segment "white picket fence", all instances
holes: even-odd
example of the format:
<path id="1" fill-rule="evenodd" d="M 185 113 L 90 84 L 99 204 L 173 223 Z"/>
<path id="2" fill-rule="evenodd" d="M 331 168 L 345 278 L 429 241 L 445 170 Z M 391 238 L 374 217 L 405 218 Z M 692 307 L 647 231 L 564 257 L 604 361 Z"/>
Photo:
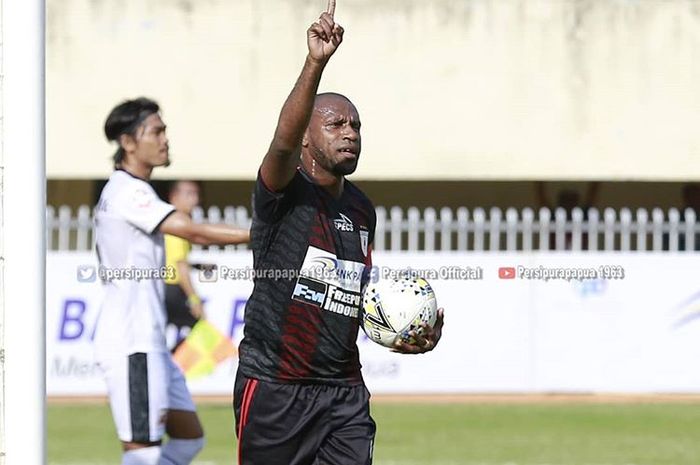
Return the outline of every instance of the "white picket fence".
<path id="1" fill-rule="evenodd" d="M 569 219 L 564 209 L 557 209 L 553 212 L 544 207 L 536 213 L 532 208 L 502 210 L 494 207 L 488 210 L 481 208 L 470 209 L 428 208 L 423 210 L 413 207 L 407 209 L 376 207 L 377 220 L 374 250 L 437 251 L 441 250 L 476 251 L 530 251 L 534 250 L 579 251 L 693 251 L 700 248 L 700 228 L 694 211 L 688 208 L 682 216 L 678 209 L 672 208 L 666 212 L 657 208 L 649 212 L 643 208 L 638 210 L 605 208 L 601 213 L 596 209 L 589 209 L 586 216 L 579 207 L 573 210 Z M 91 250 L 94 246 L 92 212 L 90 207 L 83 205 L 74 212 L 68 206 L 47 207 L 47 250 Z M 193 217 L 196 222 L 226 223 L 244 227 L 250 227 L 250 213 L 246 207 L 228 206 L 222 209 L 213 206 L 205 212 L 200 208 L 195 210 Z M 243 246 L 227 246 L 225 250 L 247 247 Z M 216 246 L 208 250 L 223 250 Z"/>

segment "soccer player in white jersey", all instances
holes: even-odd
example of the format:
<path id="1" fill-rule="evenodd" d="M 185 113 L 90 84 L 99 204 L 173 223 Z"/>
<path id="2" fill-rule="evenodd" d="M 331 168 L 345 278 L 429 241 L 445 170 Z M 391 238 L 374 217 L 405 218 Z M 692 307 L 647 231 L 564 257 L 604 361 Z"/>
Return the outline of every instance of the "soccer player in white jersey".
<path id="1" fill-rule="evenodd" d="M 173 271 L 165 269 L 163 233 L 167 233 L 198 244 L 237 244 L 249 241 L 249 231 L 225 225 L 195 224 L 188 215 L 175 211 L 173 206 L 159 199 L 149 182 L 153 168 L 169 164 L 169 151 L 166 127 L 160 115 L 157 102 L 144 98 L 124 102 L 115 107 L 108 116 L 104 129 L 108 140 L 117 142 L 119 147 L 114 156 L 115 169 L 102 192 L 95 216 L 96 245 L 105 292 L 95 335 L 95 356 L 106 377 L 114 423 L 123 446 L 122 465 L 188 465 L 204 445 L 203 431 L 183 376 L 172 360 L 166 345 L 165 331 L 166 323 L 163 274 Z M 162 439 L 166 432 L 170 439 L 163 444 Z"/>

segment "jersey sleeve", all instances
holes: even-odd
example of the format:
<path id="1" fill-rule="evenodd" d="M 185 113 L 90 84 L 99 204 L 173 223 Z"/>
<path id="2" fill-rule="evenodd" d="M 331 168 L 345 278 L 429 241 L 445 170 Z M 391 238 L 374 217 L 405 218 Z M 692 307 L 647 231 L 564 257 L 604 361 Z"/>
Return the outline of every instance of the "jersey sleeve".
<path id="1" fill-rule="evenodd" d="M 267 223 L 277 223 L 292 206 L 298 190 L 299 190 L 300 174 L 297 172 L 288 185 L 283 190 L 276 192 L 268 188 L 265 184 L 260 171 L 258 171 L 252 202 L 254 212 L 259 219 Z"/>
<path id="2" fill-rule="evenodd" d="M 144 182 L 132 183 L 120 193 L 116 206 L 119 213 L 131 224 L 141 230 L 149 234 L 153 234 L 167 217 L 176 210 L 173 206 L 161 200 L 156 194 L 152 187 Z"/>

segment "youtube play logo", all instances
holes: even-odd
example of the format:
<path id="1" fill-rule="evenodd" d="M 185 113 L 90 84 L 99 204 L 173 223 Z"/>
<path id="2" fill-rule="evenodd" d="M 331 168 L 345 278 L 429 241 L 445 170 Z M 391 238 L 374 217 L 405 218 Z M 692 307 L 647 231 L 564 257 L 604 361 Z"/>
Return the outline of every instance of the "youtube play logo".
<path id="1" fill-rule="evenodd" d="M 500 279 L 515 279 L 516 275 L 516 269 L 513 267 L 499 267 L 498 271 L 498 275 Z"/>

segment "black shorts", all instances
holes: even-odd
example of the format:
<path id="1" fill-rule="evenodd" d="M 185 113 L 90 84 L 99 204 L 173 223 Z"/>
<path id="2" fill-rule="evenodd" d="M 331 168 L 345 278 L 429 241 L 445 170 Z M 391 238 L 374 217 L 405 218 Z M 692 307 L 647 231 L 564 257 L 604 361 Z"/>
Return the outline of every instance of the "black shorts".
<path id="1" fill-rule="evenodd" d="M 238 442 L 238 465 L 372 465 L 372 452 L 376 427 L 369 410 L 369 393 L 364 385 L 350 386 L 312 385 L 275 383 L 246 378 L 238 371 L 236 378 L 233 401 Z"/>

